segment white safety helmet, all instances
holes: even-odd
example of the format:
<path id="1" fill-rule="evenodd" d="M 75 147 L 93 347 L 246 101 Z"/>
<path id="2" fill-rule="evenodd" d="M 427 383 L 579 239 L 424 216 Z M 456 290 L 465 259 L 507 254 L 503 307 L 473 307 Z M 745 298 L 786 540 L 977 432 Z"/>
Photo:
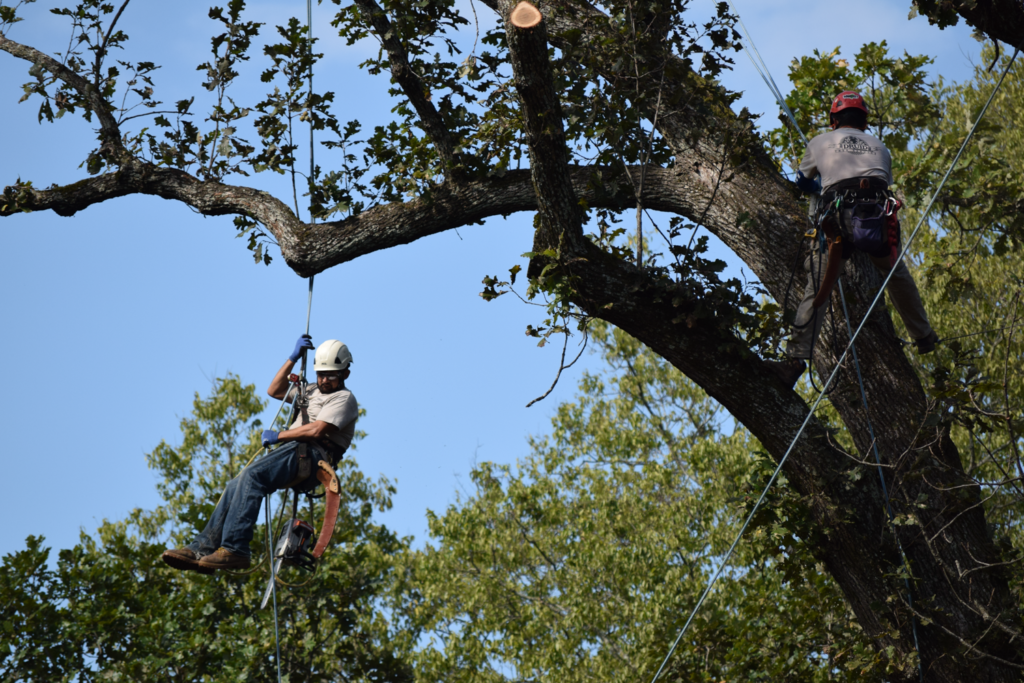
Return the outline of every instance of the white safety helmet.
<path id="1" fill-rule="evenodd" d="M 342 371 L 348 368 L 352 361 L 352 356 L 347 346 L 340 341 L 331 339 L 324 342 L 316 349 L 314 363 L 314 370 L 318 372 Z"/>

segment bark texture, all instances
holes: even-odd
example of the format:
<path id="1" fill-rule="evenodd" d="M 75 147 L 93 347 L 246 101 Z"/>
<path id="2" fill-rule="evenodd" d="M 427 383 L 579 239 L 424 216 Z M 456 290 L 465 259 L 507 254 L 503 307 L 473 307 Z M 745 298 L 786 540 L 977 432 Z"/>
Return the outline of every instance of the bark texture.
<path id="1" fill-rule="evenodd" d="M 912 568 L 915 609 L 932 622 L 917 624 L 926 681 L 1017 680 L 1016 620 L 1008 587 L 997 570 L 980 577 L 977 570 L 995 561 L 977 491 L 964 475 L 956 449 L 942 430 L 921 431 L 927 407 L 923 390 L 900 347 L 884 310 L 877 310 L 859 340 L 871 402 L 867 408 L 874 425 L 885 425 L 876 433 L 886 464 L 894 468 L 888 478 L 898 511 L 915 516 L 918 526 L 900 527 L 900 542 Z M 572 212 L 544 212 L 536 248 L 560 248 L 560 260 L 578 285 L 577 305 L 629 331 L 696 381 L 753 432 L 776 458 L 781 458 L 808 409 L 791 391 L 779 391 L 760 363 L 729 330 L 705 323 L 692 327 L 679 323 L 687 308 L 629 264 L 610 258 L 585 241 Z M 895 580 L 901 559 L 886 519 L 879 481 L 874 476 L 851 484 L 851 461 L 831 445 L 824 427 L 812 421 L 787 461 L 785 470 L 791 483 L 808 501 L 818 532 L 819 555 L 843 589 L 861 623 L 880 648 L 892 647 L 904 656 L 915 650 L 909 605 L 893 598 L 900 590 Z M 740 254 L 780 301 L 790 259 L 780 259 L 768 246 L 780 242 L 803 222 L 792 216 L 792 199 L 767 160 L 752 154 L 743 168 L 729 162 L 730 150 L 685 135 L 689 123 L 700 119 L 702 112 L 681 108 L 659 119 L 677 154 L 677 166 L 692 188 L 717 184 L 704 195 L 709 207 L 704 224 Z M 557 171 L 564 145 L 555 118 L 559 105 L 552 86 L 543 83 L 547 50 L 541 43 L 545 23 L 530 31 L 507 27 L 510 51 L 529 136 L 531 163 L 538 194 L 556 198 L 568 208 L 577 205 L 570 186 Z M 856 436 L 863 457 L 871 452 L 864 410 L 858 404 L 848 367 L 841 376 L 836 406 Z M 878 284 L 869 263 L 860 262 L 847 286 L 854 321 L 863 316 Z M 969 632 L 978 644 L 987 637 L 987 659 L 954 656 Z M 823 375 L 831 372 L 830 361 L 842 350 L 823 347 L 814 359 Z M 583 12 L 584 40 L 611 39 Z M 740 214 L 759 208 L 758 220 L 739 234 Z M 1000 615 L 1005 630 L 997 634 L 992 618 L 999 604 L 1009 613 Z M 716 112 L 720 122 L 738 128 L 725 112 Z M 918 677 L 909 666 L 899 674 L 908 681 Z M 965 562 L 977 573 L 967 580 Z M 716 186 L 726 172 L 732 180 Z M 670 92 L 668 101 L 686 101 Z M 748 258 L 752 242 L 758 256 Z"/>
<path id="2" fill-rule="evenodd" d="M 692 315 L 702 302 L 688 290 L 601 250 L 583 235 L 583 207 L 634 208 L 638 200 L 631 188 L 641 171 L 571 165 L 548 50 L 577 51 L 616 42 L 607 15 L 588 3 L 560 1 L 540 6 L 545 19 L 532 29 L 505 28 L 530 158 L 530 170 L 507 172 L 502 178 L 470 179 L 458 174 L 456 149 L 410 68 L 402 44 L 389 35 L 387 18 L 373 0 L 356 0 L 364 16 L 381 38 L 391 61 L 393 79 L 407 95 L 449 173 L 426 197 L 372 208 L 350 219 L 313 225 L 302 223 L 282 201 L 256 189 L 201 181 L 187 173 L 126 157 L 117 125 L 101 101 L 93 103 L 117 171 L 46 191 L 22 185 L 5 188 L 0 215 L 43 209 L 69 216 L 95 203 L 137 192 L 185 202 L 206 215 L 241 214 L 259 221 L 274 235 L 289 266 L 304 277 L 366 254 L 495 216 L 521 211 L 539 212 L 533 252 L 554 251 L 555 258 L 535 257 L 532 275 L 542 266 L 571 285 L 572 301 L 588 314 L 615 324 L 647 344 L 724 405 L 780 461 L 807 415 L 809 405 L 781 383 L 725 321 Z M 854 436 L 859 455 L 852 457 L 836 446 L 824 424 L 812 418 L 785 463 L 786 476 L 808 505 L 816 552 L 844 592 L 867 636 L 881 652 L 891 647 L 895 661 L 906 662 L 916 648 L 900 573 L 902 546 L 910 565 L 925 681 L 1018 681 L 1022 670 L 1020 619 L 988 534 L 978 489 L 964 474 L 956 448 L 942 427 L 925 427 L 929 402 L 883 308 L 871 314 L 857 342 L 869 403 L 861 406 L 850 361 L 841 370 L 831 399 Z M 628 87 L 659 87 L 664 109 L 643 111 L 673 148 L 674 165 L 644 171 L 642 206 L 673 213 L 704 225 L 740 256 L 775 298 L 783 302 L 804 225 L 802 209 L 745 121 L 707 97 L 708 85 L 669 54 L 660 54 L 666 78 L 631 81 Z M 871 263 L 856 257 L 843 282 L 853 324 L 862 319 L 879 283 Z M 891 529 L 876 471 L 857 462 L 872 457 L 867 418 L 874 426 L 893 506 L 914 522 Z M 0 49 L 44 67 L 84 95 L 90 85 L 37 51 L 0 36 Z M 839 318 L 827 322 L 813 362 L 826 377 L 847 340 L 845 323 Z M 602 77 L 615 84 L 624 77 L 598 53 L 588 52 Z M 891 676 L 892 681 L 918 681 L 917 670 L 908 664 Z M 507 22 L 513 2 L 483 0 Z M 961 4 L 993 8 L 997 2 Z"/>
<path id="3" fill-rule="evenodd" d="M 994 40 L 1006 43 L 1017 49 L 1024 49 L 1024 3 L 1019 0 L 956 0 L 952 2 L 948 0 L 914 0 L 913 4 L 916 9 L 930 18 L 933 23 L 938 23 L 942 26 L 956 21 L 950 21 L 946 16 L 954 12 L 965 19 L 967 23 L 981 33 Z"/>

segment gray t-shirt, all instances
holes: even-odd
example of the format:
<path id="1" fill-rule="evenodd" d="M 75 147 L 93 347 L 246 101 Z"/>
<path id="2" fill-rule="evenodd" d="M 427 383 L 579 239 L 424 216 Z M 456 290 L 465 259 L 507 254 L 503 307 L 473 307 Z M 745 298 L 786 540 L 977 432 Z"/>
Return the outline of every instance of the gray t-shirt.
<path id="1" fill-rule="evenodd" d="M 807 179 L 813 179 L 816 175 L 820 175 L 822 188 L 827 191 L 833 185 L 843 180 L 862 177 L 878 177 L 891 185 L 891 155 L 881 141 L 866 132 L 851 128 L 840 128 L 817 136 L 808 143 L 806 152 L 799 169 Z"/>
<path id="2" fill-rule="evenodd" d="M 327 438 L 344 453 L 353 440 L 358 412 L 358 404 L 353 394 L 348 389 L 340 389 L 329 394 L 323 394 L 315 384 L 309 384 L 306 393 L 308 404 L 305 417 L 300 411 L 291 427 L 292 429 L 318 420 L 334 424 L 338 429 Z M 296 391 L 293 386 L 289 393 L 289 401 L 295 396 Z"/>

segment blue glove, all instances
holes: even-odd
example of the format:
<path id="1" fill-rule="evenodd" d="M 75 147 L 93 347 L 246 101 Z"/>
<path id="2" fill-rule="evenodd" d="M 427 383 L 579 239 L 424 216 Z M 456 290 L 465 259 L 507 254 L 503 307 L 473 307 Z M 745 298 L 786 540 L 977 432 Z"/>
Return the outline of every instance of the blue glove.
<path id="1" fill-rule="evenodd" d="M 298 361 L 304 351 L 315 349 L 309 335 L 302 335 L 298 340 L 292 353 L 289 358 L 293 363 Z"/>
<path id="2" fill-rule="evenodd" d="M 265 430 L 262 434 L 262 444 L 265 448 L 275 444 L 279 442 L 279 432 L 272 430 Z"/>
<path id="3" fill-rule="evenodd" d="M 809 194 L 818 194 L 821 190 L 819 176 L 812 180 L 805 177 L 802 172 L 798 171 L 795 183 L 802 192 Z"/>

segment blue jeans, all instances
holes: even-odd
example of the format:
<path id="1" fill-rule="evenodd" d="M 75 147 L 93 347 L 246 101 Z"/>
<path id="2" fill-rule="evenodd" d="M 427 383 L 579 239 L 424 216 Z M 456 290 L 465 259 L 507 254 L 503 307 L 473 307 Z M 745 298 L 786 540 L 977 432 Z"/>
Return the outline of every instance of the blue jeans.
<path id="1" fill-rule="evenodd" d="M 279 447 L 251 464 L 238 476 L 230 481 L 211 518 L 204 529 L 188 547 L 200 557 L 210 554 L 222 547 L 237 555 L 250 557 L 250 545 L 259 513 L 262 499 L 267 495 L 285 487 L 297 475 L 298 467 L 297 442 L 289 442 Z"/>

